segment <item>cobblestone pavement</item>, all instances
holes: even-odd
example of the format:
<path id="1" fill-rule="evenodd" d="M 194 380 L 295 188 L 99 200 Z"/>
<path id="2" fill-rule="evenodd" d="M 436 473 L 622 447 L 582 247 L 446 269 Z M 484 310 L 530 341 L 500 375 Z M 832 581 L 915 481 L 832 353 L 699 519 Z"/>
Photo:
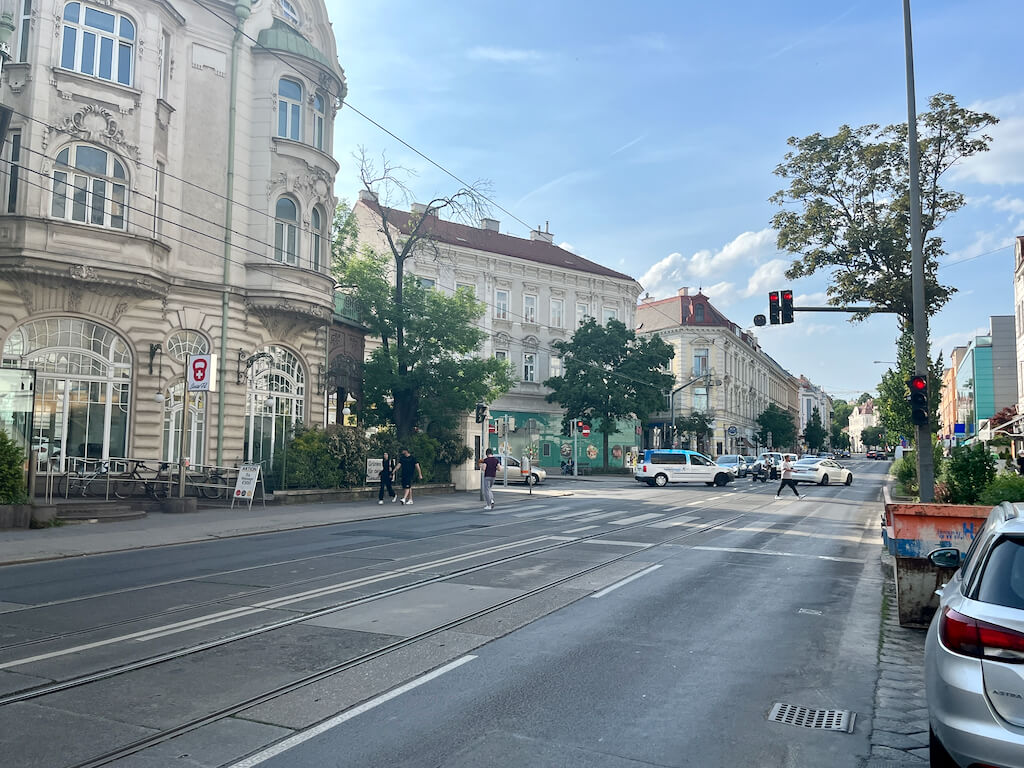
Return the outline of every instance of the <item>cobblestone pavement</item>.
<path id="1" fill-rule="evenodd" d="M 891 575 L 885 580 L 879 663 L 879 675 L 875 695 L 875 708 L 871 738 L 871 756 L 864 768 L 910 768 L 928 765 L 928 717 L 925 697 L 924 664 L 925 630 L 900 627 L 897 614 L 895 587 Z"/>

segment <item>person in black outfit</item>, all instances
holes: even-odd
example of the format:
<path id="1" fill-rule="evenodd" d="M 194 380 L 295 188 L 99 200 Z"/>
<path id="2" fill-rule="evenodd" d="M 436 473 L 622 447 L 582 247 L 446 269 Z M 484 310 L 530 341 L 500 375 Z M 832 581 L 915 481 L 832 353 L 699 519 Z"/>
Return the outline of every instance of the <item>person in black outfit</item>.
<path id="1" fill-rule="evenodd" d="M 420 466 L 415 458 L 407 448 L 403 448 L 398 461 L 399 465 L 396 474 L 400 473 L 402 488 L 404 491 L 404 497 L 400 500 L 403 505 L 413 505 L 412 490 L 412 483 L 417 479 L 422 482 L 422 472 Z"/>
<path id="2" fill-rule="evenodd" d="M 383 504 L 385 488 L 391 498 L 392 503 L 395 503 L 398 499 L 393 487 L 392 480 L 396 467 L 396 463 L 395 459 L 391 458 L 388 452 L 384 452 L 382 468 L 380 472 L 380 487 L 378 497 L 378 504 Z"/>
<path id="3" fill-rule="evenodd" d="M 1024 476 L 1024 451 L 1020 451 L 1018 455 L 1017 460 L 1018 470 L 1020 475 Z"/>

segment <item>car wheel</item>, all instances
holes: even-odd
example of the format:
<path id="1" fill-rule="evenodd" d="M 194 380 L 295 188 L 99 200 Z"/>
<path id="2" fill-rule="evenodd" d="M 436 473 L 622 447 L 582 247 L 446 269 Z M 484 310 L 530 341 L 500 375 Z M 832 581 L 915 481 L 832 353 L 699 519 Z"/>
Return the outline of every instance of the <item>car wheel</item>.
<path id="1" fill-rule="evenodd" d="M 819 484 L 823 486 L 825 486 L 829 485 L 829 477 L 826 473 L 822 478 Z"/>
<path id="2" fill-rule="evenodd" d="M 853 477 L 852 473 L 849 473 L 845 481 L 845 485 L 849 486 L 852 485 Z"/>
<path id="3" fill-rule="evenodd" d="M 710 481 L 712 482 L 705 482 L 705 485 L 710 487 L 714 485 L 714 481 Z"/>
<path id="4" fill-rule="evenodd" d="M 667 485 L 668 479 L 666 475 L 662 474 L 657 474 L 653 482 L 659 487 L 663 487 Z"/>
<path id="5" fill-rule="evenodd" d="M 538 485 L 541 481 L 539 475 L 535 474 L 531 474 L 532 482 L 533 485 Z"/>
<path id="6" fill-rule="evenodd" d="M 720 473 L 715 477 L 714 484 L 719 487 L 723 487 L 730 481 L 727 475 L 723 473 Z"/>
<path id="7" fill-rule="evenodd" d="M 958 768 L 957 764 L 953 759 L 935 734 L 931 727 L 929 727 L 929 765 L 933 768 Z"/>

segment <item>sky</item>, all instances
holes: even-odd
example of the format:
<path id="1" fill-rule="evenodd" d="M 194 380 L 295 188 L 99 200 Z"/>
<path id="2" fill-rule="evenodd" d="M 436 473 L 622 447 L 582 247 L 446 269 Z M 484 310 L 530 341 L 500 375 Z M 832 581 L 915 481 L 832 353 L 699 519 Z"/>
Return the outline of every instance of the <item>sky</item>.
<path id="1" fill-rule="evenodd" d="M 769 197 L 786 183 L 772 173 L 785 156 L 788 137 L 835 133 L 841 125 L 905 123 L 907 109 L 902 1 L 872 0 L 847 4 L 815 0 L 703 2 L 464 1 L 356 3 L 326 0 L 350 93 L 335 122 L 334 153 L 341 166 L 336 185 L 337 196 L 353 201 L 358 193 L 359 149 L 410 170 L 408 184 L 419 201 L 454 192 L 460 184 L 373 123 L 370 119 L 461 179 L 488 182 L 502 232 L 525 237 L 548 221 L 556 243 L 598 263 L 632 275 L 655 298 L 673 296 L 680 287 L 700 288 L 735 324 L 752 329 L 754 314 L 767 312 L 767 291 L 792 287 L 798 305 L 824 305 L 827 272 L 789 282 L 782 274 L 795 257 L 777 250 Z M 1024 88 L 1019 57 L 1024 5 L 1020 0 L 920 0 L 912 5 L 918 113 L 937 92 L 951 93 L 961 105 L 999 116 L 990 152 L 952 168 L 944 185 L 967 196 L 967 204 L 940 227 L 947 253 L 940 263 L 939 280 L 959 290 L 930 322 L 933 357 L 988 331 L 990 314 L 1013 314 L 1013 241 L 1024 232 Z M 842 313 L 797 314 L 794 324 L 753 329 L 764 350 L 795 375 L 803 374 L 838 398 L 873 391 L 895 353 L 896 320 L 883 314 L 852 325 Z"/>

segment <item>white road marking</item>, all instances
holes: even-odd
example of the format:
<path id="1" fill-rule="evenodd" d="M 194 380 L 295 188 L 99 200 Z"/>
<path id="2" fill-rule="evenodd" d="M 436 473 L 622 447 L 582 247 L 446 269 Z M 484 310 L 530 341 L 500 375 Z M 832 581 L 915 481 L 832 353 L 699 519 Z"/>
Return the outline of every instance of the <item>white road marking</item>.
<path id="1" fill-rule="evenodd" d="M 652 542 L 631 542 L 629 541 L 593 539 L 586 542 L 590 544 L 598 544 L 618 546 L 645 547 L 651 546 Z"/>
<path id="2" fill-rule="evenodd" d="M 647 513 L 619 520 L 611 521 L 611 524 L 616 525 L 629 525 L 659 518 L 664 517 L 664 514 L 660 513 Z"/>
<path id="3" fill-rule="evenodd" d="M 544 518 L 545 520 L 556 521 L 576 517 L 580 517 L 599 511 L 595 509 L 589 509 L 587 510 L 580 510 Z"/>
<path id="4" fill-rule="evenodd" d="M 800 608 L 798 611 L 799 614 L 805 614 L 809 615 L 822 616 L 823 612 L 820 610 L 808 609 L 804 608 Z"/>
<path id="5" fill-rule="evenodd" d="M 596 525 L 589 525 L 578 528 L 570 530 L 565 531 L 562 533 L 568 534 L 572 534 L 579 533 L 590 530 L 595 529 L 601 527 Z"/>
<path id="6" fill-rule="evenodd" d="M 494 515 L 507 514 L 512 511 L 515 510 L 522 512 L 529 510 L 544 510 L 536 514 L 541 514 L 545 511 L 551 511 L 550 507 L 543 509 L 546 505 L 541 504 L 537 504 L 520 507 L 513 504 L 514 505 L 507 505 L 503 508 L 498 510 L 494 510 L 484 513 L 488 515 Z"/>
<path id="7" fill-rule="evenodd" d="M 517 512 L 513 514 L 514 517 L 519 518 L 527 518 L 540 517 L 545 515 L 549 515 L 552 511 L 557 511 L 559 508 L 552 509 L 550 508 L 526 512 Z"/>
<path id="8" fill-rule="evenodd" d="M 710 497 L 705 500 L 706 501 L 714 501 L 719 499 L 724 498 L 724 495 L 719 495 L 717 496 Z"/>
<path id="9" fill-rule="evenodd" d="M 591 522 L 624 514 L 622 511 L 606 512 L 594 514 L 597 510 L 589 510 L 590 514 L 588 514 L 579 518 L 579 522 Z"/>
<path id="10" fill-rule="evenodd" d="M 821 555 L 817 555 L 745 548 L 716 547 L 708 546 L 694 546 L 689 548 L 694 550 L 713 551 L 752 554 L 810 559 L 863 564 L 863 559 Z"/>
<path id="11" fill-rule="evenodd" d="M 634 574 L 589 596 L 596 599 L 603 597 L 613 591 L 662 567 L 662 564 L 656 564 Z"/>
<path id="12" fill-rule="evenodd" d="M 467 655 L 360 705 L 339 714 L 319 724 L 285 739 L 259 752 L 231 765 L 230 768 L 251 768 L 287 751 L 393 699 L 441 676 L 477 658 L 473 655 Z"/>
<path id="13" fill-rule="evenodd" d="M 689 515 L 685 516 L 677 517 L 652 523 L 647 527 L 660 529 L 673 527 L 683 525 L 697 519 L 697 516 Z"/>

